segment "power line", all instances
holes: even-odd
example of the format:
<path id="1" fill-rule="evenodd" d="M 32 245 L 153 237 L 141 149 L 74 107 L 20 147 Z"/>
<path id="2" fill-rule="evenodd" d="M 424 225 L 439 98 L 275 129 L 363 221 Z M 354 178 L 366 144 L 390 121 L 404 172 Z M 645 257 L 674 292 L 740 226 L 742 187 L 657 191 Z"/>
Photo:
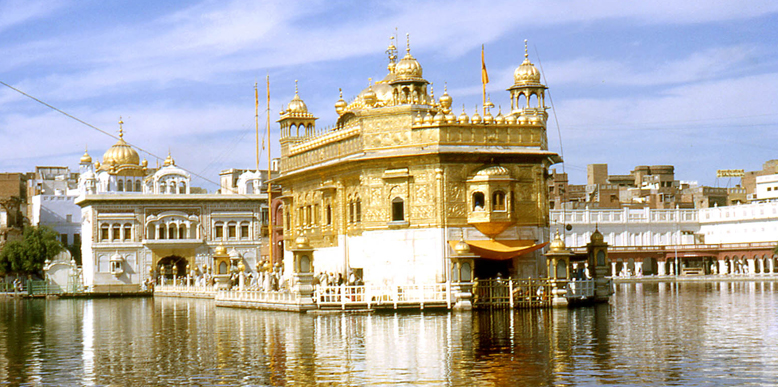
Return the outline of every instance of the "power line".
<path id="1" fill-rule="evenodd" d="M 1 84 L 39 103 L 57 112 L 82 124 L 99 132 L 117 140 L 121 139 L 113 134 L 97 127 L 56 107 L 37 98 L 0 80 L 0 84 Z M 177 165 L 177 167 L 205 181 L 220 187 L 220 183 L 214 181 L 190 170 Z M 127 144 L 161 161 L 163 158 L 145 149 L 131 143 L 127 142 Z M 235 194 L 239 194 L 231 187 L 226 187 Z M 247 197 L 247 195 L 242 195 Z"/>

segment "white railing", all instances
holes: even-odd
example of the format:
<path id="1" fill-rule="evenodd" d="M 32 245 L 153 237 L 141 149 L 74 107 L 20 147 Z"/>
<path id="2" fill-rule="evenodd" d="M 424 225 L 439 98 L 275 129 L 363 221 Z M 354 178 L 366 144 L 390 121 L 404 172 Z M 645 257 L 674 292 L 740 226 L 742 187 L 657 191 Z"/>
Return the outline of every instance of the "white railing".
<path id="1" fill-rule="evenodd" d="M 364 306 L 368 308 L 377 305 L 390 305 L 394 308 L 404 305 L 418 305 L 422 308 L 427 304 L 440 304 L 445 303 L 449 309 L 452 302 L 452 297 L 450 284 L 444 283 L 442 284 L 415 284 L 384 286 L 373 286 L 369 285 L 357 286 L 317 286 L 315 292 L 315 300 L 318 305 L 324 307 L 339 307 L 345 309 L 351 306 Z"/>
<path id="2" fill-rule="evenodd" d="M 595 292 L 595 280 L 573 280 L 566 285 L 566 298 L 586 298 L 594 296 Z"/>
<path id="3" fill-rule="evenodd" d="M 299 294 L 289 292 L 279 291 L 237 290 L 224 290 L 216 293 L 215 299 L 218 301 L 248 301 L 257 302 L 280 303 L 297 303 L 301 298 Z"/>
<path id="4" fill-rule="evenodd" d="M 204 286 L 182 285 L 157 285 L 154 289 L 155 292 L 160 293 L 216 293 L 216 286 Z"/>

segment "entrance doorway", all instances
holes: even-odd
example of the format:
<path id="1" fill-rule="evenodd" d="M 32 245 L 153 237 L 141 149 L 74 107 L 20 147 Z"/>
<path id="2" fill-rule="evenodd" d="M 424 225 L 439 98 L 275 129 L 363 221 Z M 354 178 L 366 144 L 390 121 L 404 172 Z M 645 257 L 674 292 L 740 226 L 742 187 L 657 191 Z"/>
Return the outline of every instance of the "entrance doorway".
<path id="1" fill-rule="evenodd" d="M 172 255 L 160 259 L 157 264 L 156 271 L 160 279 L 164 278 L 167 280 L 173 280 L 173 266 L 178 270 L 176 270 L 178 278 L 186 276 L 186 267 L 188 263 L 188 259 L 178 256 Z"/>
<path id="2" fill-rule="evenodd" d="M 499 260 L 481 258 L 476 260 L 475 264 L 474 277 L 480 279 L 493 279 L 499 276 L 504 279 L 510 277 L 513 267 L 513 259 Z"/>

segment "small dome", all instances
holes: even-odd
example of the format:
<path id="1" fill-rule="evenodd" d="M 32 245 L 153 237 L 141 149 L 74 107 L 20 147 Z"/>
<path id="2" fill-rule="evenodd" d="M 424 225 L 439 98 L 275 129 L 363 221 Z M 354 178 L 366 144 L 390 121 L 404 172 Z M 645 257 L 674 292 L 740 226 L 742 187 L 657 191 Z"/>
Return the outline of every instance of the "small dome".
<path id="1" fill-rule="evenodd" d="M 215 248 L 215 252 L 214 255 L 224 256 L 227 255 L 227 249 L 225 246 L 221 245 L 220 245 Z"/>
<path id="2" fill-rule="evenodd" d="M 494 118 L 491 113 L 488 109 L 483 118 L 484 125 L 485 124 L 490 124 L 494 123 Z"/>
<path id="3" fill-rule="evenodd" d="M 604 243 L 604 237 L 602 233 L 601 234 L 597 228 L 594 233 L 592 235 L 590 239 L 592 244 L 600 244 Z"/>
<path id="4" fill-rule="evenodd" d="M 473 116 L 472 116 L 471 120 L 473 124 L 480 124 L 482 121 L 482 117 L 478 114 L 477 110 Z"/>
<path id="5" fill-rule="evenodd" d="M 139 165 L 140 160 L 139 155 L 131 146 L 126 143 L 120 135 L 119 141 L 105 152 L 103 156 L 103 165 L 115 164 L 116 165 Z"/>
<path id="6" fill-rule="evenodd" d="M 374 106 L 377 101 L 377 94 L 373 91 L 372 86 L 369 86 L 367 91 L 362 94 L 362 99 L 365 104 L 366 105 L 370 107 Z"/>
<path id="7" fill-rule="evenodd" d="M 394 73 L 401 79 L 405 79 L 422 78 L 423 71 L 421 66 L 417 60 L 408 51 L 404 57 L 399 61 L 395 67 Z"/>
<path id="8" fill-rule="evenodd" d="M 345 109 L 347 106 L 347 104 L 345 100 L 343 100 L 342 94 L 342 90 L 341 88 L 340 93 L 339 100 L 336 102 L 334 106 L 338 114 L 342 114 Z"/>
<path id="9" fill-rule="evenodd" d="M 514 72 L 514 85 L 540 84 L 541 76 L 540 71 L 528 60 L 527 40 L 525 40 L 525 58 L 523 62 Z"/>
<path id="10" fill-rule="evenodd" d="M 444 94 L 440 97 L 439 101 L 442 108 L 446 109 L 450 108 L 453 102 L 452 96 L 448 95 L 448 94 L 446 90 L 444 88 Z"/>
<path id="11" fill-rule="evenodd" d="M 549 252 L 561 252 L 565 250 L 566 250 L 566 245 L 560 236 L 559 231 L 557 228 L 554 240 L 550 243 L 549 248 Z"/>
<path id="12" fill-rule="evenodd" d="M 290 101 L 287 107 L 287 111 L 290 113 L 307 113 L 308 111 L 307 106 L 302 99 L 300 99 L 299 95 L 296 90 L 294 98 Z"/>
<path id="13" fill-rule="evenodd" d="M 498 112 L 498 114 L 495 118 L 495 123 L 498 124 L 505 124 L 506 121 L 504 116 L 503 116 L 501 112 Z"/>
<path id="14" fill-rule="evenodd" d="M 116 252 L 116 253 L 111 256 L 110 258 L 110 262 L 121 262 L 124 260 L 123 257 Z"/>
<path id="15" fill-rule="evenodd" d="M 460 241 L 454 246 L 454 250 L 457 255 L 465 255 L 471 252 L 469 245 L 462 239 L 460 239 Z"/>
<path id="16" fill-rule="evenodd" d="M 309 241 L 307 237 L 301 235 L 295 239 L 295 244 L 297 248 L 305 248 L 309 247 Z"/>
<path id="17" fill-rule="evenodd" d="M 510 171 L 506 168 L 502 166 L 498 165 L 494 165 L 483 168 L 476 172 L 476 176 L 510 176 Z"/>
<path id="18" fill-rule="evenodd" d="M 434 116 L 433 121 L 436 125 L 445 124 L 445 114 L 441 112 L 439 112 Z"/>
<path id="19" fill-rule="evenodd" d="M 87 150 L 86 149 L 84 154 L 80 159 L 80 163 L 90 164 L 92 163 L 92 159 Z"/>
<path id="20" fill-rule="evenodd" d="M 169 153 L 167 157 L 164 161 L 163 166 L 165 167 L 175 165 L 175 162 L 170 153 Z"/>
<path id="21" fill-rule="evenodd" d="M 469 117 L 464 110 L 463 111 L 458 118 L 458 122 L 461 124 L 465 124 L 469 123 Z"/>

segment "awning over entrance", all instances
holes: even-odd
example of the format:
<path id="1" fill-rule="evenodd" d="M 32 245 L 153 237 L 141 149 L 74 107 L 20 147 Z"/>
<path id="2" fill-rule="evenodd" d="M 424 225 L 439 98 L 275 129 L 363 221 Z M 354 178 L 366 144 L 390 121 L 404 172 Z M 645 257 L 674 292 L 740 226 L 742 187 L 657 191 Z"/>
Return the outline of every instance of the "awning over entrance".
<path id="1" fill-rule="evenodd" d="M 542 248 L 549 243 L 536 244 L 531 240 L 468 240 L 464 242 L 469 245 L 472 252 L 482 258 L 501 260 L 511 259 L 515 257 L 535 251 Z M 449 241 L 449 244 L 454 248 L 458 241 Z"/>

